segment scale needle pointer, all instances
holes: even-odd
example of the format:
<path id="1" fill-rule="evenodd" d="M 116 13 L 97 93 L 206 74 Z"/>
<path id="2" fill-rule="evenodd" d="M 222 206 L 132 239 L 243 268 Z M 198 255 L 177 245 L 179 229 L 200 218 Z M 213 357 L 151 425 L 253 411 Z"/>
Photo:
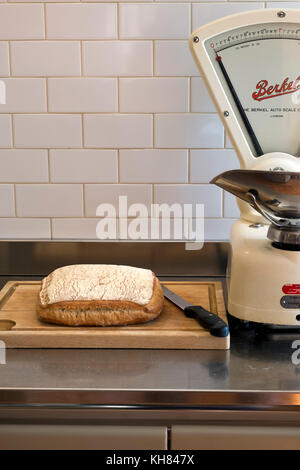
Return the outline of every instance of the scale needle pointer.
<path id="1" fill-rule="evenodd" d="M 238 97 L 231 81 L 223 64 L 221 56 L 215 51 L 216 55 L 216 59 L 220 67 L 222 73 L 228 86 L 241 116 L 243 122 L 247 130 L 258 157 L 264 154 L 252 127 L 249 121 L 245 111 Z"/>

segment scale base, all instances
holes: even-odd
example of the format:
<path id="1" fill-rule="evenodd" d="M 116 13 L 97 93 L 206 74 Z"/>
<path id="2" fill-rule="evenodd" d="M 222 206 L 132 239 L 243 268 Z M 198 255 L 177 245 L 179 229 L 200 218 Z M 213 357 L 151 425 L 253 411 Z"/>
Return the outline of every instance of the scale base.
<path id="1" fill-rule="evenodd" d="M 267 325 L 273 328 L 300 328 L 300 295 L 292 295 L 284 293 L 288 286 L 299 286 L 300 274 L 300 252 L 279 249 L 274 247 L 271 241 L 266 238 L 269 225 L 254 226 L 241 218 L 233 224 L 231 236 L 231 244 L 232 248 L 228 268 L 229 287 L 228 292 L 228 311 L 230 315 L 244 322 L 252 322 Z M 296 308 L 290 303 L 296 298 Z"/>
<path id="2" fill-rule="evenodd" d="M 234 316 L 227 312 L 230 330 L 232 334 L 232 330 L 245 331 L 255 330 L 257 332 L 264 332 L 268 331 L 273 332 L 298 332 L 300 333 L 300 325 L 294 326 L 296 325 L 280 325 L 274 324 L 262 323 L 251 321 L 242 320 Z"/>

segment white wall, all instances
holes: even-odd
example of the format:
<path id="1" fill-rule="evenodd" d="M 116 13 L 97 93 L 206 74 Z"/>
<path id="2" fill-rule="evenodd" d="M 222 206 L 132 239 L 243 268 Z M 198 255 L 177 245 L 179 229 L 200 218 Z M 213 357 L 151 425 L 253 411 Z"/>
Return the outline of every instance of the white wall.
<path id="1" fill-rule="evenodd" d="M 72 238 L 87 239 L 96 238 L 96 206 L 101 202 L 115 201 L 117 194 L 127 194 L 133 202 L 196 202 L 205 204 L 206 239 L 228 239 L 230 224 L 238 214 L 234 200 L 208 184 L 211 178 L 224 170 L 238 167 L 237 160 L 188 50 L 187 40 L 193 29 L 218 17 L 246 10 L 275 6 L 298 7 L 300 3 L 229 1 L 214 2 L 164 1 L 83 2 L 26 0 L 0 0 L 0 78 L 6 83 L 7 103 L 0 106 L 0 238 Z"/>

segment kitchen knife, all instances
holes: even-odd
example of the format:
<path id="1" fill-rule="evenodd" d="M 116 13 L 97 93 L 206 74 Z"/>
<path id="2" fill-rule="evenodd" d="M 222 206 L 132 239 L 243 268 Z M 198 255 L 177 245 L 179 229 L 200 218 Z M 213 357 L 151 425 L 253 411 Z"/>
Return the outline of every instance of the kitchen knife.
<path id="1" fill-rule="evenodd" d="M 229 328 L 227 324 L 218 316 L 208 311 L 201 306 L 197 305 L 193 305 L 164 286 L 162 285 L 163 292 L 165 297 L 166 298 L 178 307 L 183 310 L 184 314 L 188 317 L 196 319 L 200 324 L 203 327 L 209 330 L 210 334 L 219 337 L 224 337 L 228 336 L 229 332 Z"/>

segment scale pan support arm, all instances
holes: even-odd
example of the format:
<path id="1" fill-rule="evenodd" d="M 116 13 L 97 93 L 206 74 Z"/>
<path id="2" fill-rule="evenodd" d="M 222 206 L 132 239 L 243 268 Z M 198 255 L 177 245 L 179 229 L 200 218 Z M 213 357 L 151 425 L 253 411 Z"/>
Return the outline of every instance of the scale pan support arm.
<path id="1" fill-rule="evenodd" d="M 282 220 L 296 220 L 300 221 L 300 172 L 280 172 L 268 171 L 246 170 L 229 170 L 215 177 L 211 182 L 236 196 L 242 200 L 247 202 L 270 222 L 278 226 L 283 225 Z M 281 219 L 280 223 L 277 219 Z"/>

